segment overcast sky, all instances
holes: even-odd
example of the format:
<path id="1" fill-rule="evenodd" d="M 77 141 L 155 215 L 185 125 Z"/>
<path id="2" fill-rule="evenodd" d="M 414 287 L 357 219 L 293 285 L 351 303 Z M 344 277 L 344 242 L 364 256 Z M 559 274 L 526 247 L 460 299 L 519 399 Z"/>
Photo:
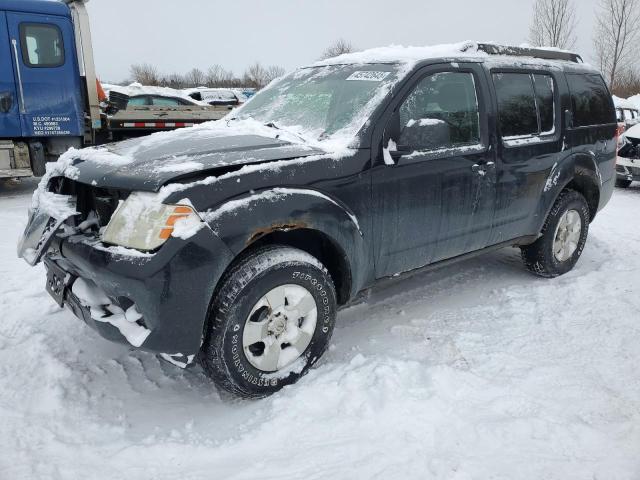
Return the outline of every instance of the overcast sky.
<path id="1" fill-rule="evenodd" d="M 129 66 L 134 63 L 152 63 L 165 73 L 183 73 L 195 67 L 205 70 L 212 64 L 219 64 L 239 74 L 251 63 L 258 61 L 266 65 L 277 64 L 289 70 L 315 60 L 329 44 L 338 38 L 346 39 L 359 49 L 392 44 L 419 45 L 454 42 L 471 39 L 519 44 L 527 40 L 533 0 L 209 0 L 91 0 L 88 5 L 91 18 L 98 75 L 105 81 L 120 81 L 128 78 Z M 579 8 L 578 39 L 576 49 L 588 62 L 590 58 L 591 32 L 594 24 L 596 0 L 575 0 Z"/>

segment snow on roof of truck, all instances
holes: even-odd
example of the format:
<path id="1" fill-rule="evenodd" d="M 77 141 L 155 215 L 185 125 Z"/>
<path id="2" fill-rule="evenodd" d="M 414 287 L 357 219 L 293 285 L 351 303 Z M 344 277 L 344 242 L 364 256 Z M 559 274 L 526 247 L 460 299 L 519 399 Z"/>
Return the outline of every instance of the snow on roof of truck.
<path id="1" fill-rule="evenodd" d="M 419 47 L 394 45 L 345 54 L 317 62 L 312 66 L 320 66 L 344 64 L 391 63 L 414 64 L 424 60 L 433 59 L 464 59 L 478 58 L 485 59 L 492 58 L 519 57 L 526 58 L 527 63 L 534 61 L 541 62 L 558 61 L 575 63 L 583 63 L 580 56 L 572 52 L 548 47 L 540 48 L 525 46 L 504 46 L 489 42 L 466 41 L 458 43 Z"/>
<path id="2" fill-rule="evenodd" d="M 32 13 L 41 14 L 60 15 L 70 17 L 70 11 L 68 6 L 59 1 L 43 0 L 0 0 L 0 11 L 11 11 Z"/>
<path id="3" fill-rule="evenodd" d="M 621 109 L 638 109 L 638 104 L 637 106 L 639 96 L 637 95 L 628 99 L 624 99 L 613 95 L 613 100 L 616 108 Z"/>

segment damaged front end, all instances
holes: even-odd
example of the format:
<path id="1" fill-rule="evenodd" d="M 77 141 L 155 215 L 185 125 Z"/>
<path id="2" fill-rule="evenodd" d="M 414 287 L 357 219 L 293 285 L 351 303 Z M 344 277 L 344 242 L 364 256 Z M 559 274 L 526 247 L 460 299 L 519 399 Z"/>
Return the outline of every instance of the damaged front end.
<path id="1" fill-rule="evenodd" d="M 209 228 L 190 224 L 190 212 L 175 212 L 175 206 L 168 206 L 170 211 L 160 219 L 164 226 L 153 231 L 163 242 L 152 241 L 151 246 L 163 245 L 152 251 L 105 241 L 110 237 L 141 243 L 134 224 L 144 224 L 154 217 L 134 208 L 124 213 L 126 204 L 140 205 L 139 193 L 116 189 L 104 188 L 60 176 L 51 178 L 35 195 L 29 222 L 19 246 L 18 254 L 33 266 L 43 261 L 47 273 L 46 290 L 60 307 L 66 307 L 106 339 L 154 353 L 182 368 L 193 362 L 202 342 L 203 328 L 214 286 L 231 260 L 231 254 Z M 117 216 L 133 222 L 130 226 Z M 117 235 L 107 231 L 115 228 Z M 148 207 L 155 211 L 163 208 Z"/>
<path id="2" fill-rule="evenodd" d="M 640 181 L 640 136 L 636 137 L 634 134 L 635 126 L 625 134 L 622 144 L 618 152 L 617 164 L 616 169 L 617 179 L 620 180 L 629 182 L 634 181 Z M 635 132 L 640 134 L 640 130 Z"/>

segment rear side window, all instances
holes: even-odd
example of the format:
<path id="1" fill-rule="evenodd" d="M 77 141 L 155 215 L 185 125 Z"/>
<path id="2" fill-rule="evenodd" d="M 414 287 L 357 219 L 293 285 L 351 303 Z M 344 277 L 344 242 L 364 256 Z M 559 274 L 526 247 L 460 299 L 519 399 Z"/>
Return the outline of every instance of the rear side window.
<path id="1" fill-rule="evenodd" d="M 50 68 L 62 66 L 65 62 L 64 55 L 64 47 L 61 30 L 56 26 L 49 24 L 21 24 L 20 28 L 21 40 L 21 46 L 23 61 L 28 67 L 46 67 Z"/>
<path id="2" fill-rule="evenodd" d="M 188 103 L 180 99 L 168 97 L 153 96 L 152 99 L 152 104 L 156 106 L 178 106 L 185 105 Z"/>
<path id="3" fill-rule="evenodd" d="M 555 131 L 555 94 L 554 81 L 551 75 L 523 73 L 494 73 L 493 77 L 498 103 L 499 128 L 503 139 L 508 139 L 551 134 Z"/>
<path id="4" fill-rule="evenodd" d="M 577 127 L 616 123 L 616 116 L 613 105 L 612 99 L 604 82 L 601 76 L 596 74 L 566 74 L 571 94 L 575 127 Z"/>

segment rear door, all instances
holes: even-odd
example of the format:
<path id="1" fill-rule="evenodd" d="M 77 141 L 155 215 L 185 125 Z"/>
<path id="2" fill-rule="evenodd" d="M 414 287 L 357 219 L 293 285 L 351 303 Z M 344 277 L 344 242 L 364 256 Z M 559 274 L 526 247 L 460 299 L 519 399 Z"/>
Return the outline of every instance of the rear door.
<path id="1" fill-rule="evenodd" d="M 499 160 L 497 182 L 497 202 L 491 243 L 496 244 L 537 233 L 536 229 L 541 220 L 536 217 L 540 200 L 552 171 L 559 163 L 563 150 L 560 97 L 567 92 L 561 72 L 538 70 L 492 70 L 490 74 L 497 100 L 497 118 L 499 138 L 498 146 Z"/>
<path id="2" fill-rule="evenodd" d="M 20 122 L 16 84 L 12 62 L 11 50 L 7 25 L 6 14 L 0 11 L 0 138 L 20 137 L 22 133 Z"/>
<path id="3" fill-rule="evenodd" d="M 75 50 L 73 27 L 70 19 L 63 17 L 25 13 L 8 12 L 6 16 L 10 39 L 11 55 L 14 73 L 18 84 L 19 108 L 23 135 L 29 137 L 82 136 L 84 120 L 82 94 L 78 65 Z"/>

